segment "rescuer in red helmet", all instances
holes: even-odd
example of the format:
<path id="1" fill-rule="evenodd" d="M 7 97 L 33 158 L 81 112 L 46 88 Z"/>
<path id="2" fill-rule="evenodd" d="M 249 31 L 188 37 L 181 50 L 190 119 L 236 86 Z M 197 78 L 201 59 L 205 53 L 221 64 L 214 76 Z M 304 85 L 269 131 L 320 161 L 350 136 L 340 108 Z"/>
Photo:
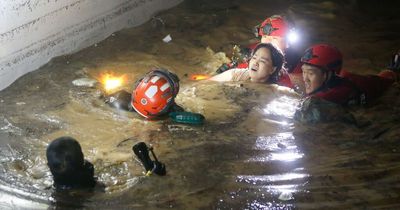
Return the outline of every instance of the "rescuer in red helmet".
<path id="1" fill-rule="evenodd" d="M 282 51 L 284 51 L 287 47 L 287 41 L 288 37 L 287 37 L 290 30 L 290 27 L 288 21 L 282 16 L 278 15 L 274 15 L 266 19 L 259 25 L 255 27 L 255 33 L 256 37 L 261 37 L 261 43 L 270 43 L 277 47 Z"/>
<path id="2" fill-rule="evenodd" d="M 396 81 L 396 75 L 399 75 L 394 70 L 384 71 L 377 75 L 358 75 L 347 72 L 341 72 L 342 68 L 343 58 L 341 53 L 336 47 L 325 44 L 316 44 L 306 50 L 301 59 L 302 66 L 301 66 L 303 78 L 305 85 L 305 92 L 307 97 L 317 97 L 334 103 L 343 105 L 360 104 L 366 104 L 381 95 L 383 91 L 387 89 L 392 83 Z M 392 65 L 394 66 L 398 65 L 398 63 Z M 400 62 L 397 60 L 393 63 Z"/>
<path id="3" fill-rule="evenodd" d="M 131 105 L 134 110 L 142 116 L 148 119 L 153 119 L 166 114 L 175 103 L 174 100 L 179 91 L 179 78 L 173 73 L 166 70 L 161 69 L 157 69 L 148 73 L 141 79 L 137 82 L 134 89 L 132 93 L 131 101 Z"/>
<path id="4" fill-rule="evenodd" d="M 279 15 L 274 15 L 267 18 L 260 24 L 254 27 L 254 34 L 261 39 L 260 41 L 240 50 L 243 55 L 244 61 L 241 62 L 233 61 L 231 63 L 225 64 L 218 68 L 217 73 L 221 73 L 229 69 L 234 68 L 247 68 L 248 64 L 248 59 L 250 58 L 250 54 L 259 43 L 269 43 L 280 50 L 284 56 L 284 68 L 290 73 L 294 71 L 297 66 L 300 70 L 300 67 L 296 65 L 299 64 L 300 58 L 301 56 L 294 50 L 290 46 L 290 42 L 297 39 L 297 35 L 294 29 L 293 24 L 284 17 Z M 296 73 L 302 73 L 298 69 Z"/>

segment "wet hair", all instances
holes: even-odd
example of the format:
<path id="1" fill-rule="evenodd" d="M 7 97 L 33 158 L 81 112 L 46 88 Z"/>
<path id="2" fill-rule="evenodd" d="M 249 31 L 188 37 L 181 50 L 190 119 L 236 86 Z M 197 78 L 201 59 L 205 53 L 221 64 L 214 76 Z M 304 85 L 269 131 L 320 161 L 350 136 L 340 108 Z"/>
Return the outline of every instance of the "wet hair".
<path id="1" fill-rule="evenodd" d="M 84 156 L 82 152 L 81 147 L 77 140 L 71 137 L 61 137 L 52 141 L 47 148 L 46 153 L 49 168 L 53 176 L 54 182 L 54 187 L 64 189 L 75 188 L 79 188 L 94 187 L 96 181 L 94 177 L 94 168 L 92 164 L 84 159 Z"/>
<path id="2" fill-rule="evenodd" d="M 261 43 L 257 45 L 252 52 L 252 57 L 259 49 L 264 48 L 265 48 L 269 50 L 271 54 L 271 58 L 273 67 L 276 67 L 276 69 L 272 74 L 267 81 L 267 83 L 272 83 L 276 84 L 279 79 L 280 78 L 284 60 L 284 57 L 282 52 L 271 44 L 269 43 Z"/>

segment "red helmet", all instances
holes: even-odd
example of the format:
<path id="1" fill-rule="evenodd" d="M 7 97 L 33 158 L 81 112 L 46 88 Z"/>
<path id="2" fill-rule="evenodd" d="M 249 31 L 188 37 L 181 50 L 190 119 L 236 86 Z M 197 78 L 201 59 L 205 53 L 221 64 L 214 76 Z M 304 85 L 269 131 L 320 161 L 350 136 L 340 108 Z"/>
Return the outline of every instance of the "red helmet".
<path id="1" fill-rule="evenodd" d="M 132 96 L 131 104 L 134 109 L 141 115 L 146 118 L 151 119 L 166 113 L 170 107 L 170 106 L 174 104 L 174 99 L 179 91 L 179 78 L 175 74 L 163 69 L 157 69 L 148 73 L 141 79 L 136 83 Z"/>
<path id="2" fill-rule="evenodd" d="M 279 15 L 274 15 L 264 20 L 260 25 L 256 26 L 256 36 L 262 36 L 266 35 L 269 36 L 273 36 L 286 37 L 286 36 L 290 29 L 288 22 L 281 16 Z"/>
<path id="3" fill-rule="evenodd" d="M 324 70 L 332 71 L 337 74 L 339 74 L 342 67 L 343 59 L 341 52 L 335 47 L 330 45 L 324 44 L 317 44 L 307 49 L 301 59 L 301 62 L 322 68 Z"/>

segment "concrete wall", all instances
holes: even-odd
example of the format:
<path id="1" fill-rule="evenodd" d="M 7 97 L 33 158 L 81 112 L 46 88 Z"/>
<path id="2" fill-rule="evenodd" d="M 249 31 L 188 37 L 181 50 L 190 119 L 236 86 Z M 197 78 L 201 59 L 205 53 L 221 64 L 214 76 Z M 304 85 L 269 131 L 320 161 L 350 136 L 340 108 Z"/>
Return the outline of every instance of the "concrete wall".
<path id="1" fill-rule="evenodd" d="M 38 68 L 42 65 L 48 62 L 51 58 L 64 54 L 71 53 L 100 41 L 104 39 L 114 32 L 127 27 L 131 27 L 139 25 L 150 19 L 156 12 L 173 7 L 184 0 L 0 0 L 0 91 L 8 86 L 19 77 Z"/>

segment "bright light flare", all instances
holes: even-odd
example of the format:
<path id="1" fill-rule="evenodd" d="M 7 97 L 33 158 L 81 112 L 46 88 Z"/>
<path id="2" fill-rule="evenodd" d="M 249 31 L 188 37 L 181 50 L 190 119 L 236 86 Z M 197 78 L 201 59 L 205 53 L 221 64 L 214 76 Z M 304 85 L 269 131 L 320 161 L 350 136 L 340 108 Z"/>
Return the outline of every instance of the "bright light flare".
<path id="1" fill-rule="evenodd" d="M 287 37 L 289 41 L 290 44 L 294 44 L 298 42 L 300 38 L 300 37 L 297 31 L 293 30 L 291 30 L 288 35 Z"/>
<path id="2" fill-rule="evenodd" d="M 100 81 L 103 85 L 105 91 L 108 92 L 109 92 L 118 88 L 119 87 L 121 87 L 126 81 L 126 76 L 124 75 L 120 76 L 116 76 L 111 73 L 105 73 L 100 76 Z"/>
<path id="3" fill-rule="evenodd" d="M 202 74 L 194 74 L 190 76 L 190 79 L 193 80 L 205 80 L 210 78 L 210 75 Z"/>

